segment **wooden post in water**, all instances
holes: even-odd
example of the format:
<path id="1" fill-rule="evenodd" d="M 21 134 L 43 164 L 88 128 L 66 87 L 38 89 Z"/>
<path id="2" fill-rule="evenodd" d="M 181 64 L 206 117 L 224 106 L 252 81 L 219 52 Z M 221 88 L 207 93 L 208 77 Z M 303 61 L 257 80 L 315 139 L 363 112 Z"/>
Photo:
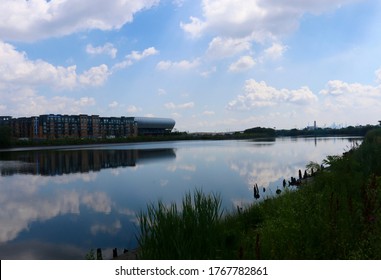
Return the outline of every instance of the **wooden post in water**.
<path id="1" fill-rule="evenodd" d="M 102 253 L 102 249 L 101 248 L 97 248 L 97 260 L 103 260 Z"/>
<path id="2" fill-rule="evenodd" d="M 117 248 L 114 248 L 113 251 L 113 258 L 117 258 L 118 257 Z"/>

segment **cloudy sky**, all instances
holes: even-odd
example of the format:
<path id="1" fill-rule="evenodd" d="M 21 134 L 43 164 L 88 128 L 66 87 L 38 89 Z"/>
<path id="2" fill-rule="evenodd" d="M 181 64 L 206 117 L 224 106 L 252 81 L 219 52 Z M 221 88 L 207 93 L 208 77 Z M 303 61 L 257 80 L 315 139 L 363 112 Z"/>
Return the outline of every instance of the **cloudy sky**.
<path id="1" fill-rule="evenodd" d="M 0 0 L 0 115 L 10 115 L 16 117 L 46 114 L 96 114 L 102 116 L 150 116 L 175 118 L 178 131 L 232 131 L 257 126 L 284 128 L 303 128 L 316 120 L 319 126 L 370 124 L 377 124 L 381 117 L 381 1 L 375 0 L 112 0 Z"/>

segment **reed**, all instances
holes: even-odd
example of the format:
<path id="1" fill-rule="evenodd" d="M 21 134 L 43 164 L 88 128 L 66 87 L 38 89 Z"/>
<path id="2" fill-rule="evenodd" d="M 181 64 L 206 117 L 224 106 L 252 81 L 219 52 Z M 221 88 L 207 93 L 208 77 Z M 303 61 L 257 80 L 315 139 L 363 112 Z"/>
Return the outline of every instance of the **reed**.
<path id="1" fill-rule="evenodd" d="M 140 228 L 140 232 L 139 245 L 141 249 L 139 257 L 145 259 L 214 259 L 218 253 L 217 250 L 221 241 L 221 220 L 223 212 L 221 208 L 221 199 L 219 195 L 215 194 L 204 194 L 201 190 L 197 190 L 193 193 L 188 193 L 184 196 L 180 209 L 175 202 L 166 206 L 161 200 L 156 204 L 149 204 L 146 212 L 141 212 L 139 216 Z"/>

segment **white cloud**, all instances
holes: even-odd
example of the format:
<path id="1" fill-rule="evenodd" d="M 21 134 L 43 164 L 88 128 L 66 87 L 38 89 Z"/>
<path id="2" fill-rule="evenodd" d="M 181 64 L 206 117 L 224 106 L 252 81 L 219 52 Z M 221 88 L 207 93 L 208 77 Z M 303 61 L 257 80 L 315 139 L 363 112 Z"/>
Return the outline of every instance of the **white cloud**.
<path id="1" fill-rule="evenodd" d="M 79 75 L 76 72 L 76 64 L 68 67 L 56 66 L 42 60 L 29 60 L 26 53 L 17 51 L 14 46 L 0 41 L 0 55 L 1 59 L 0 70 L 0 84 L 4 84 L 8 86 L 18 86 L 16 87 L 30 86 L 34 87 L 42 85 L 46 85 L 61 89 L 72 89 L 78 86 L 83 85 L 99 86 L 105 82 L 110 74 L 107 65 L 103 64 L 99 66 L 93 67 Z"/>
<path id="2" fill-rule="evenodd" d="M 320 91 L 320 94 L 325 95 L 337 96 L 344 95 L 354 97 L 354 96 L 369 97 L 381 97 L 381 85 L 379 86 L 364 85 L 359 83 L 354 83 L 350 84 L 339 80 L 332 80 L 327 83 L 327 85 L 326 89 Z"/>
<path id="3" fill-rule="evenodd" d="M 191 16 L 189 19 L 190 19 L 190 23 L 185 23 L 181 22 L 180 25 L 180 26 L 184 31 L 188 33 L 193 37 L 199 37 L 205 28 L 206 28 L 207 24 L 199 19 Z"/>
<path id="4" fill-rule="evenodd" d="M 167 70 L 171 67 L 172 63 L 173 62 L 167 61 L 161 61 L 157 64 L 156 68 L 159 70 Z"/>
<path id="5" fill-rule="evenodd" d="M 232 110 L 249 110 L 256 107 L 272 106 L 280 104 L 288 103 L 300 105 L 310 104 L 315 102 L 319 99 L 312 93 L 308 87 L 302 87 L 297 90 L 280 89 L 280 90 L 267 85 L 264 81 L 260 82 L 255 81 L 254 78 L 246 81 L 244 89 L 245 91 L 244 95 L 239 95 L 236 99 L 228 103 L 227 109 Z"/>
<path id="6" fill-rule="evenodd" d="M 86 47 L 86 52 L 93 55 L 105 54 L 110 56 L 111 58 L 115 58 L 117 53 L 117 49 L 110 43 L 106 43 L 106 44 L 102 46 L 94 47 L 90 44 L 89 43 Z"/>
<path id="7" fill-rule="evenodd" d="M 256 62 L 254 60 L 251 56 L 243 56 L 237 61 L 230 65 L 229 70 L 229 71 L 234 72 L 239 72 L 248 70 L 255 66 Z"/>
<path id="8" fill-rule="evenodd" d="M 64 67 L 59 66 L 57 67 L 41 60 L 37 60 L 33 61 L 28 59 L 26 53 L 17 51 L 14 46 L 0 41 L 0 55 L 1 59 L 0 70 L 0 83 L 20 85 L 37 85 L 41 83 L 58 87 L 71 88 L 75 87 L 77 83 L 76 66 Z"/>
<path id="9" fill-rule="evenodd" d="M 104 30 L 108 30 L 119 29 L 125 24 L 133 21 L 133 15 L 138 12 L 152 7 L 158 4 L 160 0 L 136 0 L 132 1 L 118 0 L 111 1 L 95 0 L 56 0 L 52 1 L 38 0 L 2 0 L 0 3 L 0 36 L 3 40 L 32 41 L 52 37 L 58 37 L 71 34 L 82 31 L 95 29 Z"/>
<path id="10" fill-rule="evenodd" d="M 133 51 L 128 55 L 125 57 L 129 60 L 134 61 L 138 61 L 144 58 L 149 56 L 158 54 L 160 52 L 153 47 L 152 47 L 145 49 L 143 52 Z"/>
<path id="11" fill-rule="evenodd" d="M 120 104 L 116 101 L 111 102 L 108 106 L 110 108 L 117 108 L 119 105 Z"/>
<path id="12" fill-rule="evenodd" d="M 146 49 L 141 52 L 137 51 L 133 51 L 128 55 L 127 55 L 123 61 L 118 63 L 113 66 L 113 69 L 123 69 L 127 67 L 132 65 L 134 62 L 139 61 L 149 56 L 155 55 L 159 53 L 160 52 L 153 47 L 151 47 Z"/>
<path id="13" fill-rule="evenodd" d="M 376 122 L 379 114 L 379 109 L 381 106 L 381 85 L 374 86 L 356 83 L 348 83 L 338 80 L 328 81 L 326 88 L 320 91 L 323 99 L 321 109 L 324 115 L 330 116 L 330 120 L 334 120 L 337 122 L 349 122 L 354 124 L 363 123 L 368 123 L 370 118 Z"/>
<path id="14" fill-rule="evenodd" d="M 91 68 L 80 75 L 77 74 L 75 65 L 67 67 L 55 66 L 43 60 L 30 60 L 25 53 L 17 50 L 11 44 L 5 43 L 0 41 L 0 55 L 1 59 L 0 68 L 0 97 L 3 108 L 7 108 L 10 114 L 18 116 L 33 115 L 47 113 L 80 113 L 86 111 L 88 107 L 95 105 L 95 99 L 90 97 L 83 97 L 78 99 L 60 96 L 46 97 L 38 94 L 39 87 L 50 87 L 54 89 L 64 90 L 67 89 L 71 90 L 80 86 L 99 86 L 105 82 L 109 74 L 106 64 Z"/>
<path id="15" fill-rule="evenodd" d="M 96 104 L 96 103 L 94 98 L 86 97 L 82 97 L 78 100 L 74 100 L 73 103 L 77 107 L 83 107 L 92 106 Z M 64 97 L 63 99 L 65 99 Z M 69 98 L 68 100 L 70 100 Z"/>
<path id="16" fill-rule="evenodd" d="M 142 111 L 142 109 L 138 107 L 137 107 L 134 105 L 129 105 L 127 108 L 127 112 L 130 113 L 135 113 L 141 111 Z"/>
<path id="17" fill-rule="evenodd" d="M 142 108 L 138 107 L 134 105 L 130 105 L 126 106 L 125 104 L 120 104 L 120 103 L 116 101 L 112 101 L 108 106 L 110 109 L 114 109 L 118 108 L 120 112 L 121 111 L 126 111 L 128 113 L 134 113 L 142 111 Z"/>
<path id="18" fill-rule="evenodd" d="M 293 31 L 298 27 L 299 21 L 303 15 L 307 13 L 318 14 L 327 11 L 336 9 L 342 5 L 359 0 L 323 0 L 319 1 L 309 0 L 304 1 L 296 0 L 283 1 L 279 0 L 202 0 L 202 11 L 203 19 L 194 16 L 190 17 L 190 22 L 180 24 L 181 28 L 192 36 L 197 37 L 202 35 L 206 32 L 212 32 L 227 37 L 242 38 L 250 35 L 254 41 L 261 42 L 267 39 L 273 39 L 276 37 L 280 37 Z"/>
<path id="19" fill-rule="evenodd" d="M 190 102 L 181 104 L 175 104 L 172 102 L 164 104 L 165 108 L 170 109 L 189 109 L 194 107 L 194 102 Z"/>
<path id="20" fill-rule="evenodd" d="M 217 71 L 217 67 L 215 66 L 214 65 L 211 69 L 204 71 L 200 73 L 201 75 L 202 76 L 206 78 L 209 77 L 209 76 Z"/>
<path id="21" fill-rule="evenodd" d="M 360 0 L 326 0 L 318 1 L 308 0 L 304 1 L 296 0 L 290 0 L 286 1 L 278 0 L 201 0 L 201 13 L 198 15 L 192 15 L 187 22 L 181 22 L 180 25 L 184 32 L 195 38 L 203 36 L 214 36 L 208 46 L 205 57 L 211 59 L 222 59 L 240 54 L 243 56 L 253 56 L 253 46 L 260 50 L 261 55 L 256 59 L 256 63 L 263 63 L 269 60 L 276 60 L 282 57 L 287 50 L 287 46 L 281 43 L 284 38 L 298 29 L 301 20 L 305 14 L 319 14 L 338 9 L 341 5 Z M 230 66 L 230 71 L 243 71 L 253 66 L 253 61 L 248 62 L 248 57 Z M 171 68 L 171 61 L 163 61 L 156 67 L 162 70 Z M 262 51 L 265 46 L 269 46 L 268 48 Z"/>
<path id="22" fill-rule="evenodd" d="M 211 30 L 227 37 L 244 37 L 249 35 L 256 29 L 260 29 L 259 23 L 266 17 L 266 10 L 260 7 L 258 1 L 253 0 L 248 3 L 247 1 L 227 0 L 202 0 L 202 6 L 204 21 L 196 17 L 190 17 L 190 23 L 181 23 L 181 28 L 195 37 L 200 36 L 207 30 Z"/>
<path id="23" fill-rule="evenodd" d="M 205 111 L 201 114 L 210 116 L 212 115 L 215 115 L 215 112 L 213 111 Z"/>
<path id="24" fill-rule="evenodd" d="M 91 107 L 96 104 L 96 100 L 92 97 L 82 97 L 77 99 L 68 97 L 60 96 L 47 97 L 39 95 L 33 90 L 29 88 L 11 88 L 7 91 L 0 91 L 0 99 L 3 106 L 7 108 L 9 114 L 15 116 L 31 116 L 50 113 L 63 114 L 78 114 L 86 112 L 92 112 Z"/>
<path id="25" fill-rule="evenodd" d="M 79 76 L 79 80 L 80 84 L 86 85 L 99 86 L 104 84 L 110 74 L 107 65 L 103 64 L 102 65 L 95 67 L 93 67 L 83 73 L 83 74 Z"/>
<path id="26" fill-rule="evenodd" d="M 200 64 L 200 60 L 198 59 L 196 59 L 192 61 L 187 60 L 183 60 L 176 62 L 168 61 L 170 60 L 165 61 L 161 61 L 157 64 L 156 68 L 159 70 L 167 70 L 171 69 L 184 70 L 188 70 L 194 68 L 195 68 Z"/>
<path id="27" fill-rule="evenodd" d="M 244 51 L 249 51 L 251 48 L 251 44 L 249 39 L 247 38 L 237 38 L 239 39 L 232 38 L 228 38 L 216 37 L 212 39 L 212 40 L 209 44 L 207 52 L 207 56 L 213 58 L 217 58 L 217 59 L 231 56 L 235 55 Z"/>
<path id="28" fill-rule="evenodd" d="M 274 60 L 281 58 L 286 50 L 287 50 L 287 46 L 283 45 L 279 43 L 273 43 L 273 45 L 265 50 L 264 53 L 265 58 L 268 58 Z"/>

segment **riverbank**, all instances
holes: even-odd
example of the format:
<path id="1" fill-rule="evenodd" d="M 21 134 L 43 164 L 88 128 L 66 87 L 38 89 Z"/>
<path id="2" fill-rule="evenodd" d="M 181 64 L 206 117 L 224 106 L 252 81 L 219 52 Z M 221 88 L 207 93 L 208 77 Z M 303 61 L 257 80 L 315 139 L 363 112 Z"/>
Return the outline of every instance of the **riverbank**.
<path id="1" fill-rule="evenodd" d="M 25 149 L 52 148 L 52 149 L 64 146 L 71 146 L 75 147 L 82 146 L 91 146 L 95 147 L 99 145 L 112 144 L 122 144 L 139 143 L 154 142 L 177 141 L 207 140 L 216 140 L 251 139 L 271 141 L 275 141 L 274 135 L 269 135 L 261 133 L 240 134 L 198 134 L 176 133 L 172 133 L 167 135 L 143 136 L 102 139 L 104 138 L 94 139 L 91 138 L 79 139 L 66 138 L 62 139 L 40 139 L 30 140 L 26 139 L 22 140 L 14 140 L 5 145 L 0 145 L 0 149 L 6 150 L 9 149 L 16 149 L 21 148 Z"/>
<path id="2" fill-rule="evenodd" d="M 185 195 L 181 211 L 175 205 L 167 206 L 161 203 L 148 205 L 148 213 L 140 216 L 141 236 L 139 240 L 141 249 L 139 258 L 146 259 L 381 259 L 381 129 L 369 131 L 360 147 L 355 147 L 341 156 L 328 156 L 323 163 L 330 168 L 316 174 L 315 178 L 295 191 L 288 191 L 286 187 L 281 195 L 251 205 L 244 209 L 238 209 L 233 213 L 224 213 L 221 207 L 221 201 L 218 195 L 198 193 Z"/>
<path id="3" fill-rule="evenodd" d="M 369 131 L 379 126 L 365 125 L 367 126 L 349 127 L 337 129 L 325 128 L 318 128 L 314 130 L 304 129 L 293 129 L 287 130 L 283 129 L 279 130 L 268 128 L 257 127 L 238 132 L 220 133 L 198 133 L 174 132 L 163 135 L 141 135 L 133 137 L 95 138 L 68 138 L 46 139 L 17 139 L 11 137 L 10 130 L 5 127 L 0 127 L 0 149 L 54 147 L 69 146 L 90 145 L 119 144 L 148 142 L 190 140 L 233 140 L 248 139 L 274 141 L 278 137 L 326 137 L 349 136 L 364 136 Z"/>

